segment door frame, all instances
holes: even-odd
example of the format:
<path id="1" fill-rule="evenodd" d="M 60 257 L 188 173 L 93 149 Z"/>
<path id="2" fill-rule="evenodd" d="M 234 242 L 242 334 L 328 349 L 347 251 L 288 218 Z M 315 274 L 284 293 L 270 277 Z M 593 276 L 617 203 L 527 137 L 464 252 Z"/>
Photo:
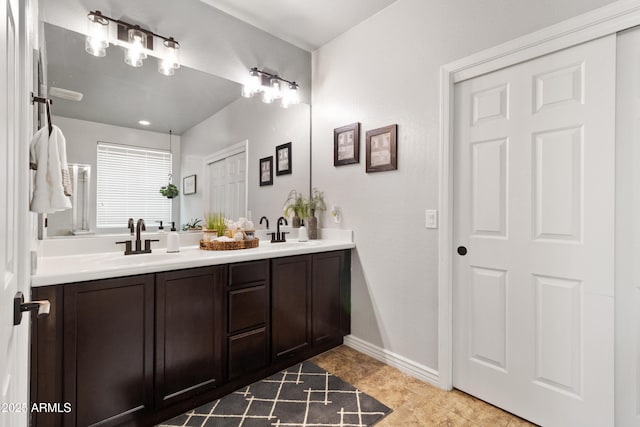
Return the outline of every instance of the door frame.
<path id="1" fill-rule="evenodd" d="M 210 202 L 209 187 L 210 179 L 208 165 L 234 155 L 244 152 L 245 154 L 245 217 L 248 210 L 248 189 L 249 181 L 248 177 L 249 171 L 249 142 L 247 138 L 245 140 L 217 151 L 205 157 L 202 164 L 204 181 L 203 184 L 203 197 L 204 205 L 207 210 Z"/>
<path id="2" fill-rule="evenodd" d="M 454 170 L 452 153 L 454 122 L 454 85 L 459 82 L 539 57 L 627 29 L 640 24 L 640 5 L 637 0 L 620 0 L 613 3 L 524 36 L 515 39 L 442 66 L 440 70 L 440 120 L 439 199 L 440 213 L 438 275 L 438 384 L 442 389 L 449 390 L 453 389 L 453 251 L 453 216 L 454 212 L 452 195 Z"/>

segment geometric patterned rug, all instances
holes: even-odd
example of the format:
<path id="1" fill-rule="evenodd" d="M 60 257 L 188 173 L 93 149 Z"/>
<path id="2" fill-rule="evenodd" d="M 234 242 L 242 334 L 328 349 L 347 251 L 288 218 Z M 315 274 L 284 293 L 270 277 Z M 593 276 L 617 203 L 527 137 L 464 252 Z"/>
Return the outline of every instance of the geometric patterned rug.
<path id="1" fill-rule="evenodd" d="M 372 426 L 392 411 L 390 408 L 314 364 L 307 361 L 287 369 L 214 401 L 167 421 L 159 426 L 236 427 L 365 427 Z"/>

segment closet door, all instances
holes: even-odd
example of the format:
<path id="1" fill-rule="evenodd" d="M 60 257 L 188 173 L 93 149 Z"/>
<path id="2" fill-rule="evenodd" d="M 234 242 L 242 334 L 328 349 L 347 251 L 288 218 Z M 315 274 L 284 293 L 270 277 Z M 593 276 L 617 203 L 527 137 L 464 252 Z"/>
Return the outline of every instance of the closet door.
<path id="1" fill-rule="evenodd" d="M 544 426 L 613 426 L 613 371 L 614 198 L 615 36 L 610 36 L 456 84 L 455 92 L 454 189 L 454 243 L 459 247 L 454 262 L 454 386 L 493 404 Z"/>

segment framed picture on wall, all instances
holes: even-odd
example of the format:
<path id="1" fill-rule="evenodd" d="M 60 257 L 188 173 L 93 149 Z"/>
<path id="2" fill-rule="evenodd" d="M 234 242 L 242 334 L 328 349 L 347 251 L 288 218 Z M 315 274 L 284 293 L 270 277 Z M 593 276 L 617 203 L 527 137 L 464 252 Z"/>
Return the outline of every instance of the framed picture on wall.
<path id="1" fill-rule="evenodd" d="M 289 143 L 283 144 L 276 147 L 276 175 L 284 175 L 292 173 L 292 144 L 290 141 Z"/>
<path id="2" fill-rule="evenodd" d="M 196 176 L 195 174 L 183 178 L 183 193 L 184 195 L 195 194 L 197 190 L 196 187 Z"/>
<path id="3" fill-rule="evenodd" d="M 359 151 L 360 129 L 360 123 L 352 123 L 354 124 L 347 125 L 334 129 L 334 166 L 339 166 L 343 165 L 359 163 Z"/>
<path id="4" fill-rule="evenodd" d="M 392 125 L 372 130 L 366 132 L 366 172 L 373 172 L 397 170 L 397 124 Z"/>
<path id="5" fill-rule="evenodd" d="M 260 179 L 259 180 L 260 186 L 264 186 L 273 185 L 273 156 L 269 156 L 259 160 L 259 169 L 260 167 L 259 175 Z"/>

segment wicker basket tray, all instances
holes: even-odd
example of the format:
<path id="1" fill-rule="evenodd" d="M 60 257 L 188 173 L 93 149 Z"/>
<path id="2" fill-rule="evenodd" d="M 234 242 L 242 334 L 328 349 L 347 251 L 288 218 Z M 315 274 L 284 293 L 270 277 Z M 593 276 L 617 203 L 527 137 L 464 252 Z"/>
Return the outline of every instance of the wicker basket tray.
<path id="1" fill-rule="evenodd" d="M 256 238 L 252 240 L 229 241 L 231 242 L 208 241 L 200 240 L 200 250 L 234 250 L 254 248 L 258 247 L 260 239 Z"/>

